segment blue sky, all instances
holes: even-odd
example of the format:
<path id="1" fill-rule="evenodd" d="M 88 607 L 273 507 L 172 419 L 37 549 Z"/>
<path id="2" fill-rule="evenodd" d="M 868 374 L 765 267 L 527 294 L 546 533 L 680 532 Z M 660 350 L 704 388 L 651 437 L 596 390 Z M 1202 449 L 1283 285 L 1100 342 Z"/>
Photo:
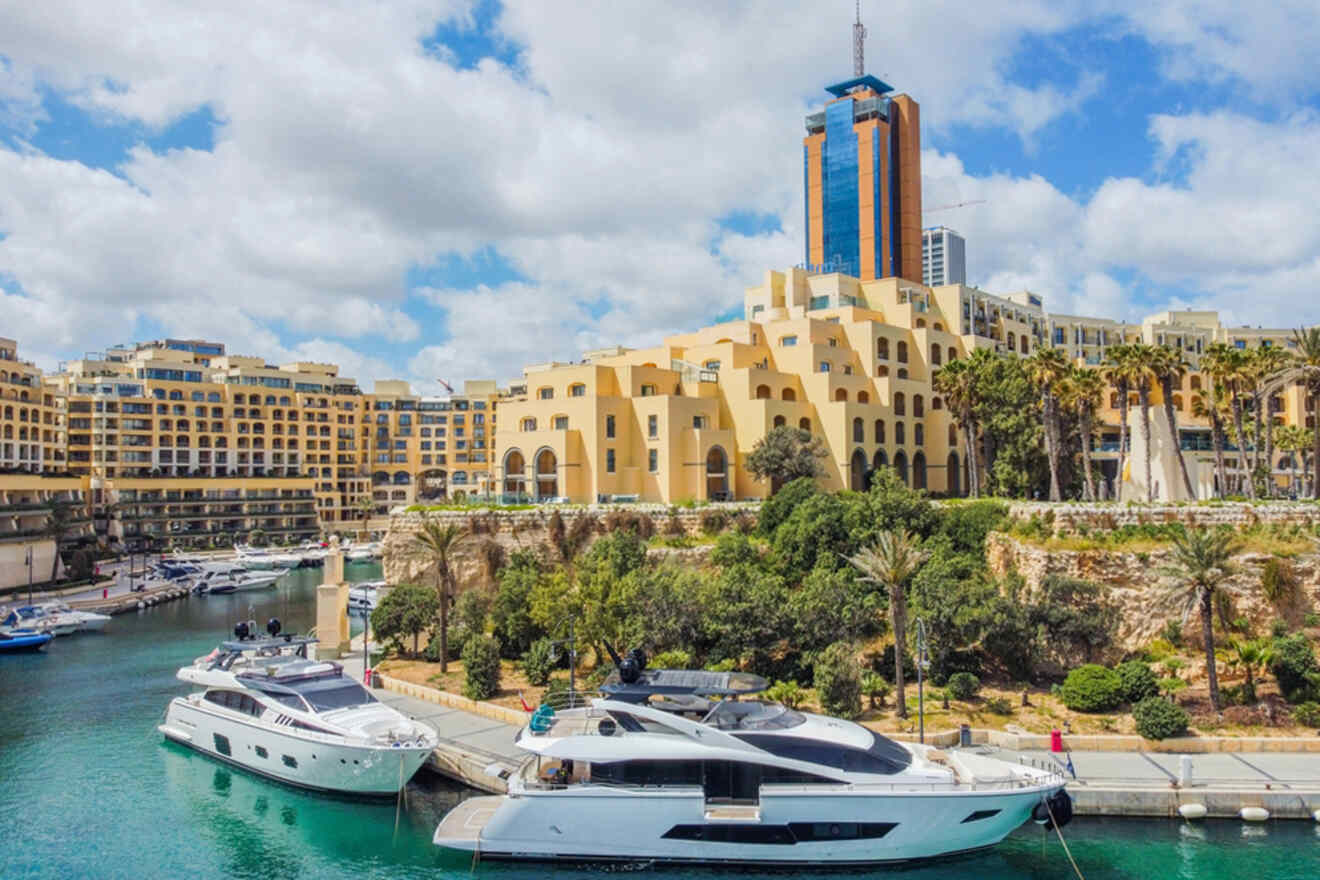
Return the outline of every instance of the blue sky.
<path id="1" fill-rule="evenodd" d="M 0 11 L 0 290 L 23 351 L 44 364 L 131 339 L 188 334 L 220 339 L 241 353 L 338 361 L 362 381 L 399 376 L 434 391 L 433 378 L 516 377 L 521 365 L 612 343 L 637 345 L 739 313 L 742 287 L 801 259 L 801 115 L 824 102 L 824 85 L 849 75 L 851 4 L 772 3 L 572 4 L 404 0 L 383 10 L 297 0 L 277 8 L 246 0 L 196 16 L 162 0 L 145 0 L 109 29 L 99 25 L 96 3 L 56 0 L 57 9 Z M 1183 0 L 1132 5 L 1106 4 L 866 4 L 868 68 L 922 103 L 926 205 L 979 202 L 925 217 L 967 235 L 970 280 L 996 292 L 1032 288 L 1053 310 L 1132 318 L 1166 306 L 1219 308 L 1239 324 L 1320 322 L 1315 296 L 1298 296 L 1320 281 L 1320 232 L 1311 220 L 1320 178 L 1318 12 L 1307 4 L 1284 2 L 1243 21 L 1232 3 Z"/>

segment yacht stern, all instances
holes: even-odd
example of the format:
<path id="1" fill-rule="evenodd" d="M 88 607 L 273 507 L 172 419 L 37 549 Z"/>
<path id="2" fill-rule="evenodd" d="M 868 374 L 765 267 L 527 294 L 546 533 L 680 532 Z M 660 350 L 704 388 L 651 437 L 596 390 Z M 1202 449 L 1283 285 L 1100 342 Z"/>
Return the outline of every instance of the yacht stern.
<path id="1" fill-rule="evenodd" d="M 433 837 L 433 845 L 468 852 L 479 850 L 482 831 L 505 800 L 505 796 L 494 795 L 469 798 L 461 802 L 447 813 L 437 827 Z"/>

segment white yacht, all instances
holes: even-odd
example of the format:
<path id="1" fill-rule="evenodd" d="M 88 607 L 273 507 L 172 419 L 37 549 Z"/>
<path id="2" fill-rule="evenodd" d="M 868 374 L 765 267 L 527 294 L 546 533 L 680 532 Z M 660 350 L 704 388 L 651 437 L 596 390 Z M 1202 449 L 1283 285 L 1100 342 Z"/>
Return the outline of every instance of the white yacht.
<path id="1" fill-rule="evenodd" d="M 355 680 L 345 676 L 339 664 L 308 659 L 306 647 L 316 639 L 281 634 L 278 620 L 268 623 L 269 638 L 253 637 L 254 623 L 235 626 L 235 639 L 223 643 L 214 652 L 179 670 L 178 678 L 201 688 L 188 696 L 173 699 L 158 730 L 169 739 L 221 760 L 283 782 L 310 789 L 366 796 L 393 795 L 411 778 L 438 743 L 435 730 L 407 718 L 381 702 Z"/>
<path id="2" fill-rule="evenodd" d="M 346 550 L 345 559 L 351 563 L 360 563 L 369 562 L 380 557 L 381 553 L 381 545 L 377 542 L 353 545 Z"/>
<path id="3" fill-rule="evenodd" d="M 222 594 L 268 589 L 274 587 L 277 581 L 287 573 L 289 569 L 281 569 L 270 571 L 253 571 L 241 567 L 231 568 L 205 570 L 191 581 L 192 590 L 199 593 Z"/>
<path id="4" fill-rule="evenodd" d="M 872 864 L 938 857 L 992 846 L 1029 819 L 1065 824 L 1072 813 L 1061 775 L 980 755 L 896 742 L 852 722 L 795 711 L 778 704 L 740 699 L 765 689 L 765 680 L 748 674 L 645 669 L 644 659 L 630 655 L 587 706 L 556 712 L 540 707 L 516 741 L 530 756 L 508 783 L 508 795 L 467 799 L 444 817 L 432 838 L 437 846 L 478 853 L 483 858 L 585 861 L 657 861 L 772 864 Z"/>
<path id="5" fill-rule="evenodd" d="M 379 590 L 387 585 L 384 580 L 355 583 L 350 587 L 348 599 L 348 613 L 356 615 L 366 615 L 375 609 L 380 597 Z"/>
<path id="6" fill-rule="evenodd" d="M 56 636 L 70 635 L 78 631 L 80 623 L 78 618 L 48 609 L 45 604 L 17 606 L 10 609 L 0 621 L 0 625 L 9 631 L 20 630 L 30 630 L 47 633 Z"/>
<path id="7" fill-rule="evenodd" d="M 74 609 L 65 602 L 57 601 L 39 603 L 39 608 L 45 609 L 46 614 L 66 620 L 72 620 L 75 624 L 77 632 L 100 632 L 104 630 L 112 618 L 108 615 L 89 611 Z"/>

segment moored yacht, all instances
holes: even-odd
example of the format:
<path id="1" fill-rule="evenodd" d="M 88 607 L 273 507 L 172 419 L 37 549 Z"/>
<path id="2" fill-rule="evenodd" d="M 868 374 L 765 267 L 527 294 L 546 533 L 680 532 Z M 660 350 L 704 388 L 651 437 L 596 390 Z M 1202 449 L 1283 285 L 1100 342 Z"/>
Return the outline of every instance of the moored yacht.
<path id="1" fill-rule="evenodd" d="M 0 622 L 7 631 L 26 630 L 48 633 L 53 636 L 64 636 L 78 632 L 80 621 L 72 615 L 67 615 L 51 609 L 44 604 L 36 604 L 12 607 Z"/>
<path id="2" fill-rule="evenodd" d="M 249 570 L 241 567 L 235 568 L 205 570 L 191 581 L 192 590 L 199 593 L 222 594 L 273 588 L 278 580 L 287 573 L 288 569 L 260 571 Z"/>
<path id="3" fill-rule="evenodd" d="M 111 620 L 111 616 L 95 612 L 74 609 L 65 602 L 57 601 L 52 601 L 39 604 L 48 614 L 66 620 L 71 620 L 75 623 L 77 632 L 102 632 Z"/>
<path id="4" fill-rule="evenodd" d="M 893 741 L 855 723 L 744 698 L 766 688 L 763 678 L 741 673 L 644 669 L 644 659 L 630 654 L 589 705 L 557 712 L 541 707 L 516 741 L 530 756 L 508 783 L 508 795 L 468 799 L 447 814 L 433 835 L 435 844 L 492 858 L 547 860 L 640 860 L 774 864 L 871 864 L 937 857 L 992 846 L 1029 819 L 1066 823 L 1072 812 L 1061 775 L 984 756 Z"/>
<path id="5" fill-rule="evenodd" d="M 278 620 L 268 623 L 268 639 L 250 635 L 256 625 L 238 624 L 233 640 L 225 641 L 212 653 L 179 670 L 177 677 L 201 689 L 171 701 L 159 730 L 166 737 L 218 759 L 283 782 L 310 789 L 366 796 L 393 795 L 407 782 L 436 747 L 436 732 L 382 703 L 354 679 L 345 676 L 339 664 L 309 659 L 307 648 L 315 639 L 281 634 Z"/>

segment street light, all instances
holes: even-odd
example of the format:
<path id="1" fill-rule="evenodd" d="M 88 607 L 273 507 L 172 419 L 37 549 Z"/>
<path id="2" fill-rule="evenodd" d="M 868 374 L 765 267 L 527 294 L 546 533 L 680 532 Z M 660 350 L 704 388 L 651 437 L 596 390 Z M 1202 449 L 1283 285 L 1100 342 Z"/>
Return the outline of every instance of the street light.
<path id="1" fill-rule="evenodd" d="M 33 600 L 33 549 L 30 545 L 26 548 L 25 561 L 28 567 L 29 579 L 29 586 L 28 597 L 29 605 L 31 605 Z"/>
<path id="2" fill-rule="evenodd" d="M 917 670 L 919 701 L 919 741 L 924 745 L 924 672 L 929 669 L 930 661 L 928 656 L 926 627 L 923 619 L 919 618 L 916 620 L 917 640 Z"/>

